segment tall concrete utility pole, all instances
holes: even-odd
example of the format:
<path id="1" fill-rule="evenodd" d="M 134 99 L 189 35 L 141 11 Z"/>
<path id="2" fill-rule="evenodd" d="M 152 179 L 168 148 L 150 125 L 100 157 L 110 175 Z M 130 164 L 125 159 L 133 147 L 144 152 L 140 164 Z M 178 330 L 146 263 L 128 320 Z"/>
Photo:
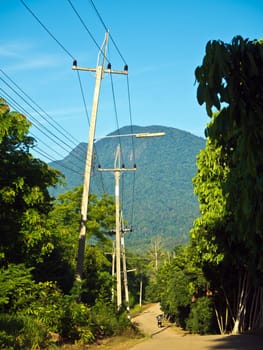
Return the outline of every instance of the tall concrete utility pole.
<path id="1" fill-rule="evenodd" d="M 99 168 L 98 170 L 100 171 L 113 172 L 115 176 L 115 201 L 116 219 L 115 223 L 116 227 L 116 239 L 115 237 L 116 243 L 116 272 L 117 294 L 117 307 L 119 310 L 122 304 L 121 279 L 121 238 L 120 231 L 121 233 L 120 226 L 120 201 L 119 194 L 120 180 L 120 176 L 121 172 L 128 171 L 136 171 L 136 168 L 128 168 L 120 167 L 120 145 L 118 145 L 116 150 L 114 168 L 110 169 L 105 169 Z"/>
<path id="2" fill-rule="evenodd" d="M 106 52 L 108 41 L 108 32 L 106 32 L 103 44 L 98 54 L 97 64 L 96 68 L 88 68 L 78 67 L 76 61 L 73 62 L 72 70 L 80 70 L 92 72 L 96 72 L 96 77 L 93 100 L 90 122 L 88 145 L 86 157 L 85 169 L 83 185 L 83 189 L 81 207 L 81 216 L 79 238 L 78 253 L 77 258 L 77 262 L 76 281 L 82 281 L 84 259 L 86 236 L 87 215 L 88 209 L 88 201 L 90 185 L 90 181 L 92 165 L 93 153 L 94 139 L 96 126 L 96 122 L 99 99 L 101 83 L 102 78 L 105 73 L 112 74 L 128 74 L 128 68 L 129 67 L 125 66 L 123 71 L 113 70 L 112 71 L 110 63 L 106 70 L 104 67 L 106 59 Z"/>

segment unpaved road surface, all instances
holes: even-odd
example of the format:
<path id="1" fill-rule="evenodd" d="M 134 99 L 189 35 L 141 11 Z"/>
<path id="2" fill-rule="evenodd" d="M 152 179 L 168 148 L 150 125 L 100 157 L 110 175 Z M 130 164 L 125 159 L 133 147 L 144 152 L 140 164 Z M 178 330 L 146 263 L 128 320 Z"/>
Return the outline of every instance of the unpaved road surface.
<path id="1" fill-rule="evenodd" d="M 182 332 L 179 332 L 169 327 L 157 328 L 156 316 L 161 313 L 159 304 L 155 304 L 140 315 L 133 319 L 145 333 L 150 336 L 150 339 L 138 344 L 131 348 L 131 350 L 209 350 L 223 349 L 230 350 L 263 350 L 263 335 L 238 335 L 234 336 L 228 335 L 213 335 L 203 336 L 186 334 Z"/>

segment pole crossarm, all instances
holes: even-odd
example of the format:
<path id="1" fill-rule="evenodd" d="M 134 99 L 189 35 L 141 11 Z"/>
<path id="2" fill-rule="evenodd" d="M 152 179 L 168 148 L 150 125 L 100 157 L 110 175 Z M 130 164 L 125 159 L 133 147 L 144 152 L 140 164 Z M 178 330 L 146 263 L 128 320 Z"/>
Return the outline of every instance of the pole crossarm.
<path id="1" fill-rule="evenodd" d="M 165 132 L 160 132 L 152 133 L 148 132 L 150 133 L 139 133 L 121 134 L 117 134 L 102 136 L 97 137 L 95 140 L 96 141 L 98 141 L 102 139 L 113 138 L 128 137 L 143 138 L 158 137 L 165 136 Z"/>
<path id="2" fill-rule="evenodd" d="M 134 167 L 135 168 L 109 168 L 105 169 L 101 168 L 98 168 L 98 171 L 107 172 L 121 172 L 130 171 L 134 171 L 138 170 Z"/>
<path id="3" fill-rule="evenodd" d="M 103 69 L 103 73 L 113 74 L 117 74 L 128 75 L 128 71 L 126 70 L 117 70 L 107 69 Z M 94 68 L 82 67 L 73 65 L 72 68 L 72 70 L 88 71 L 92 72 L 96 72 L 96 68 Z"/>

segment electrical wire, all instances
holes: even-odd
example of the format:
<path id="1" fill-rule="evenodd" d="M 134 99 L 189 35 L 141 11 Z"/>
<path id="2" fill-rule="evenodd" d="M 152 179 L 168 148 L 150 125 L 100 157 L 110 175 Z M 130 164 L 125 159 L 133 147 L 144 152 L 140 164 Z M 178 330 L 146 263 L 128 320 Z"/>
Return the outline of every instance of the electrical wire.
<path id="1" fill-rule="evenodd" d="M 25 115 L 29 116 L 34 120 L 36 119 L 22 106 L 16 101 L 5 91 L 1 88 L 0 89 L 4 94 L 5 95 L 5 99 L 9 102 L 7 103 L 14 108 L 14 107 L 19 110 L 23 112 Z M 43 128 L 40 127 L 32 123 L 36 129 L 44 135 L 54 143 L 60 147 L 62 146 L 57 142 L 58 141 L 52 139 L 49 134 L 44 131 Z M 62 154 L 61 157 L 63 158 Z M 50 149 L 50 144 L 49 147 Z"/>
<path id="2" fill-rule="evenodd" d="M 48 34 L 60 47 L 72 60 L 75 60 L 74 56 L 69 52 L 66 48 L 52 33 L 43 23 L 39 18 L 25 2 L 24 0 L 19 0 L 22 4 L 31 14 L 41 26 Z M 71 1 L 67 0 L 72 9 L 78 17 L 84 27 L 88 33 L 94 43 L 101 52 L 101 49 L 94 37 L 86 25 Z M 118 130 L 119 132 L 119 125 L 118 121 L 116 101 L 113 83 L 112 76 L 112 74 L 110 74 L 111 78 L 111 82 L 113 99 L 115 115 Z M 102 24 L 104 28 L 108 31 L 107 27 L 106 26 L 93 1 L 91 0 L 90 1 L 90 2 Z M 119 49 L 116 43 L 111 34 L 109 34 L 109 36 L 114 46 L 124 63 L 126 66 L 126 62 Z M 87 116 L 87 110 L 85 102 L 83 102 L 85 108 L 86 114 Z M 82 95 L 83 101 L 85 101 L 83 91 L 82 91 Z M 129 101 L 129 110 L 131 110 L 130 102 L 130 98 Z M 122 159 L 123 162 L 123 155 L 121 155 Z M 55 134 L 54 137 L 58 137 Z M 107 58 L 105 59 L 109 62 Z M 81 86 L 81 90 L 84 90 L 82 88 Z M 129 91 L 128 94 L 130 95 Z M 79 81 L 80 83 L 80 78 Z M 134 189 L 133 192 L 134 194 Z"/>
<path id="3" fill-rule="evenodd" d="M 128 96 L 129 112 L 130 120 L 131 132 L 133 135 L 133 128 L 131 108 L 130 88 L 129 85 L 128 74 L 127 76 L 127 82 Z M 134 207 L 135 185 L 135 171 L 133 175 L 132 194 L 131 216 L 131 223 L 133 222 L 134 216 Z M 100 14 L 93 1 L 94 0 L 90 0 L 90 2 L 97 15 L 105 30 L 108 31 L 108 27 L 106 26 L 105 22 Z M 126 61 L 120 51 L 117 45 L 110 32 L 109 31 L 109 36 L 114 46 L 122 60 L 125 65 L 127 65 Z M 110 73 L 111 77 L 112 92 L 113 96 L 115 113 L 118 131 L 119 131 L 119 127 L 117 115 L 116 103 L 114 90 L 112 76 Z M 134 164 L 135 166 L 135 149 L 133 137 L 132 138 L 132 147 Z M 123 158 L 123 156 L 121 153 L 121 157 Z M 123 192 L 124 190 L 124 185 L 123 187 Z M 122 196 L 122 200 L 123 202 L 123 198 Z M 123 179 L 124 181 L 124 176 Z"/>
<path id="4" fill-rule="evenodd" d="M 31 14 L 41 26 L 49 35 L 61 48 L 72 60 L 75 60 L 75 58 L 65 47 L 51 32 L 43 23 L 38 17 L 32 10 L 25 2 L 24 0 L 20 0 L 20 1 L 22 4 Z"/>
<path id="5" fill-rule="evenodd" d="M 59 161 L 54 159 L 48 154 L 44 151 L 38 147 L 37 149 L 34 149 L 35 152 L 39 154 L 43 157 L 47 158 L 49 160 L 54 163 L 59 163 L 59 166 L 67 170 L 69 170 L 74 173 L 79 174 L 77 175 L 83 176 L 83 174 L 69 167 L 64 164 L 60 163 Z"/>
<path id="6" fill-rule="evenodd" d="M 84 21 L 73 4 L 71 1 L 72 0 L 67 0 L 67 1 L 76 15 L 79 19 L 85 29 L 88 33 L 90 37 L 96 46 L 102 54 L 103 54 L 102 50 L 100 46 L 95 39 L 91 32 L 88 28 Z M 109 63 L 109 62 L 105 56 L 106 61 Z"/>
<path id="7" fill-rule="evenodd" d="M 117 134 L 119 135 L 120 153 L 121 159 L 121 163 L 124 164 L 124 159 L 121 144 L 120 130 L 118 118 L 117 106 L 115 94 L 115 90 L 113 80 L 113 75 L 110 71 L 110 73 L 111 91 L 112 95 L 114 111 L 116 124 L 117 130 Z"/>
<path id="8" fill-rule="evenodd" d="M 69 152 L 72 150 L 71 146 L 59 137 L 56 135 L 45 126 L 37 119 L 31 114 L 30 115 L 32 119 L 35 123 L 34 124 L 36 127 L 36 124 L 40 126 L 48 133 L 54 137 L 53 141 L 53 143 L 55 138 L 56 140 L 56 144 L 64 150 L 64 151 Z M 43 118 L 43 117 L 39 111 L 33 106 L 25 100 L 25 98 L 20 94 L 8 83 L 3 79 L 0 76 L 0 80 L 4 82 L 17 96 L 22 99 L 24 103 L 25 103 L 36 112 L 39 116 Z M 82 161 L 82 158 L 76 156 L 78 159 Z M 39 130 L 41 131 L 40 127 Z"/>
<path id="9" fill-rule="evenodd" d="M 113 99 L 115 115 L 118 133 L 119 133 L 119 125 L 117 111 L 116 101 L 113 81 L 112 74 L 110 74 L 111 80 L 111 86 Z M 134 207 L 135 185 L 135 172 L 134 172 L 132 184 L 132 195 L 131 216 L 131 223 L 133 222 L 134 214 Z M 133 133 L 132 119 L 131 106 L 130 90 L 129 85 L 128 74 L 127 76 L 127 84 L 128 94 L 129 112 L 131 129 L 131 133 Z M 92 0 L 90 0 L 90 2 L 105 30 L 108 31 L 108 29 L 103 19 Z M 117 45 L 110 32 L 109 31 L 109 36 L 115 48 L 123 61 L 124 64 L 127 65 L 126 61 L 120 51 Z M 133 136 L 132 138 L 132 147 L 134 164 L 135 166 L 135 150 Z M 124 189 L 124 177 L 123 175 L 123 179 L 122 184 L 123 182 L 122 191 L 122 208 L 123 206 L 123 201 L 124 195 L 123 197 Z M 121 148 L 121 154 L 122 162 L 123 164 L 123 159 L 122 146 Z M 119 137 L 119 142 L 121 145 L 121 141 Z"/>
<path id="10" fill-rule="evenodd" d="M 37 153 L 38 153 L 51 161 L 55 163 L 58 163 L 59 161 L 54 159 L 52 156 L 39 148 L 39 146 L 36 146 L 32 149 Z M 17 108 L 17 106 L 23 110 L 23 107 L 21 106 L 15 101 L 13 99 L 10 95 L 9 97 L 8 94 L 4 92 L 8 97 L 7 99 L 5 95 L 5 99 L 7 100 L 9 106 L 10 106 L 13 108 Z M 60 166 L 65 168 L 70 171 L 78 174 L 79 175 L 83 176 L 83 173 L 81 173 L 72 168 L 66 166 L 62 164 L 60 164 Z M 34 134 L 32 132 L 28 133 L 35 139 L 36 139 Z M 53 152 L 56 153 L 59 155 L 61 155 L 56 151 Z M 24 112 L 28 113 L 28 112 L 24 110 Z M 80 171 L 82 171 L 81 168 Z M 3 91 L 1 88 L 0 89 Z"/>
<path id="11" fill-rule="evenodd" d="M 135 185 L 136 175 L 136 171 L 133 172 L 132 191 L 132 195 L 131 212 L 131 216 L 130 221 L 132 225 L 134 221 L 134 212 L 135 194 Z M 132 112 L 131 103 L 130 88 L 128 74 L 126 79 L 127 85 L 128 98 L 129 114 L 130 120 L 131 134 L 133 134 L 133 127 Z M 134 166 L 136 166 L 135 151 L 134 139 L 132 136 L 131 140 L 132 144 L 132 148 L 133 156 Z"/>
<path id="12" fill-rule="evenodd" d="M 117 128 L 117 132 L 119 136 L 120 152 L 121 166 L 124 167 L 124 159 L 123 152 L 121 144 L 120 130 L 119 125 L 118 117 L 116 100 L 112 74 L 110 73 L 111 88 L 113 101 L 114 110 L 116 123 Z M 121 195 L 121 206 L 123 209 L 124 197 L 124 186 L 125 188 L 124 176 L 122 176 L 122 180 Z"/>
<path id="13" fill-rule="evenodd" d="M 65 137 L 69 140 L 75 145 L 73 146 L 78 146 L 78 145 L 68 138 L 65 134 L 66 132 L 71 138 L 75 138 L 63 128 L 48 114 L 27 94 L 26 94 L 24 90 L 19 87 L 1 68 L 0 72 L 10 81 L 33 103 L 44 113 L 57 125 L 62 129 L 65 133 L 62 133 L 61 130 L 54 126 L 48 119 L 44 118 L 47 122 Z M 80 78 L 78 74 L 79 79 L 79 83 L 81 87 L 81 91 L 88 121 L 89 122 L 87 107 L 85 101 L 83 90 Z M 48 148 L 50 148 L 50 145 L 47 145 L 44 141 L 30 133 L 35 139 L 39 141 Z M 101 180 L 102 184 L 102 189 L 105 194 L 105 187 L 103 181 L 102 174 L 100 173 Z M 56 153 L 59 157 L 63 158 L 65 157 L 55 150 L 53 150 L 53 153 Z M 68 167 L 65 168 L 79 174 L 81 173 L 75 171 Z M 56 162 L 53 158 L 49 157 L 45 157 L 50 160 L 50 159 L 54 162 Z M 38 152 L 42 155 L 44 155 L 44 151 L 41 152 L 43 153 Z M 99 191 L 100 192 L 98 184 L 96 184 L 97 187 Z M 86 152 L 87 151 L 84 152 L 83 150 L 83 156 Z M 83 170 L 79 168 L 81 172 Z M 29 114 L 27 111 L 25 112 Z M 79 152 L 76 153 L 80 154 Z M 82 159 L 79 158 L 81 161 Z"/>
<path id="14" fill-rule="evenodd" d="M 42 117 L 54 128 L 63 136 L 75 146 L 79 145 L 78 144 L 78 141 L 66 130 L 59 124 L 42 108 L 19 86 L 18 85 L 11 77 L 0 68 L 0 71 L 13 85 L 26 97 L 43 113 L 48 117 L 46 119 L 43 115 Z M 56 126 L 52 125 L 55 124 Z M 52 120 L 52 124 L 51 122 Z"/>
<path id="15" fill-rule="evenodd" d="M 56 43 L 60 46 L 67 55 L 73 59 L 71 60 L 75 60 L 74 56 L 68 51 L 65 47 L 51 32 L 43 23 L 38 17 L 31 9 L 23 0 L 20 0 L 21 2 L 24 6 L 32 15 L 42 27 Z M 70 4 L 72 8 L 78 16 L 82 23 L 85 27 L 86 29 L 98 48 L 100 49 L 100 47 L 95 40 L 91 33 L 85 25 L 82 19 L 78 14 L 71 1 L 68 1 Z M 79 82 L 81 89 L 82 97 L 84 102 L 85 112 L 86 110 L 87 119 L 89 120 L 88 116 L 87 109 L 84 97 L 82 85 L 80 80 L 79 73 L 78 76 Z M 104 185 L 102 182 L 102 186 L 104 190 Z M 102 175 L 100 175 L 101 177 L 102 179 Z"/>
<path id="16" fill-rule="evenodd" d="M 96 7 L 93 1 L 94 0 L 90 0 L 90 2 L 95 11 L 103 26 L 106 31 L 108 31 L 108 29 L 103 19 L 102 18 L 102 17 Z M 125 65 L 127 64 L 117 45 L 110 32 L 109 31 L 109 36 L 111 40 L 112 41 L 114 46 L 122 60 Z"/>

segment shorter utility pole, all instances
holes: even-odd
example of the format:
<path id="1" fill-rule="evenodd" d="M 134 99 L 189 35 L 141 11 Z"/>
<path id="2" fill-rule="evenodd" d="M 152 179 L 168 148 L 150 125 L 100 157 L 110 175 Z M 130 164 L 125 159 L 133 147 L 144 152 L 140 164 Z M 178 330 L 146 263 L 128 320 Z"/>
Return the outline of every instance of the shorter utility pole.
<path id="1" fill-rule="evenodd" d="M 116 256 L 115 249 L 115 243 L 113 240 L 113 244 L 112 259 L 112 280 L 114 279 L 115 275 L 115 254 Z M 112 285 L 112 304 L 114 301 L 114 288 Z"/>
<path id="2" fill-rule="evenodd" d="M 125 301 L 128 318 L 129 319 L 130 319 L 130 315 L 129 298 L 128 282 L 127 273 L 126 258 L 126 254 L 124 240 L 124 236 L 125 232 L 132 232 L 133 228 L 131 227 L 129 228 L 125 227 L 125 228 L 122 226 L 121 231 L 121 248 L 123 267 L 123 277 L 124 285 L 125 297 Z M 123 221 L 122 219 L 122 224 L 123 226 Z"/>
<path id="3" fill-rule="evenodd" d="M 141 277 L 140 281 L 139 296 L 139 304 L 141 308 L 142 306 L 142 293 L 143 287 L 142 274 Z"/>
<path id="4" fill-rule="evenodd" d="M 116 243 L 116 272 L 117 294 L 117 305 L 118 311 L 121 307 L 122 303 L 121 280 L 121 246 L 120 223 L 120 200 L 119 196 L 120 188 L 120 176 L 121 172 L 128 171 L 136 171 L 136 168 L 130 168 L 120 167 L 120 145 L 118 145 L 116 150 L 114 168 L 107 169 L 103 169 L 99 167 L 98 171 L 113 172 L 115 175 L 115 212 L 116 218 L 115 222 L 116 226 L 116 235 L 115 239 Z"/>
<path id="5" fill-rule="evenodd" d="M 111 255 L 112 261 L 112 281 L 114 280 L 115 274 L 115 243 L 113 240 L 112 248 L 112 252 L 106 252 L 105 255 Z M 112 284 L 112 304 L 114 301 L 114 297 L 115 293 L 114 292 L 114 288 Z M 116 232 L 112 230 L 111 230 L 110 233 Z"/>

